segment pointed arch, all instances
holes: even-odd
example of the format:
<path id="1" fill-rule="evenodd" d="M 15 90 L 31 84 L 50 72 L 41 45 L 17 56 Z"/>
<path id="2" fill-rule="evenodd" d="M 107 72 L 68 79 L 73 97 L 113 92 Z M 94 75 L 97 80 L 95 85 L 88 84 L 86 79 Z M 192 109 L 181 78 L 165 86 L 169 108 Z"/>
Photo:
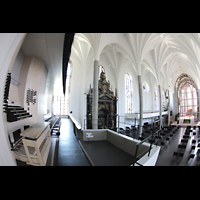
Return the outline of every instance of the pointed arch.
<path id="1" fill-rule="evenodd" d="M 188 75 L 183 73 L 178 78 L 176 82 L 177 93 L 178 97 L 178 102 L 180 117 L 185 118 L 189 118 L 192 120 L 197 121 L 198 119 L 198 104 L 199 100 L 198 99 L 197 88 L 196 84 L 192 78 Z"/>
<path id="2" fill-rule="evenodd" d="M 133 93 L 132 80 L 132 76 L 128 73 L 127 72 L 124 76 L 125 80 L 125 113 L 133 113 L 133 108 L 132 104 L 133 98 Z"/>

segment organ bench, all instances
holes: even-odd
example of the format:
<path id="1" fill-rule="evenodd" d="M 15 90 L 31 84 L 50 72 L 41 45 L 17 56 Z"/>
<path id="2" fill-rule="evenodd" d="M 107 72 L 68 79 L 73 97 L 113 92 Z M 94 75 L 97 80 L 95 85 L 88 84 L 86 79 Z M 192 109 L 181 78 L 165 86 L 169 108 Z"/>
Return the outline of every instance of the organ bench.
<path id="1" fill-rule="evenodd" d="M 45 166 L 48 156 L 51 144 L 51 136 L 49 122 L 41 122 L 43 123 L 38 123 L 31 126 L 21 133 L 23 144 L 19 142 L 19 146 L 14 149 L 13 152 L 14 157 L 19 160 L 23 161 L 30 165 Z"/>

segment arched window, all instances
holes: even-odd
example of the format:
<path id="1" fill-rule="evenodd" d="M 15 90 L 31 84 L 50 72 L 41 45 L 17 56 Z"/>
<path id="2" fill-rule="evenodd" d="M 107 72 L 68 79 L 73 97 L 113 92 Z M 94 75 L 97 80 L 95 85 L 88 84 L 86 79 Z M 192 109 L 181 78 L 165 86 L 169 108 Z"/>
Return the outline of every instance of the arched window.
<path id="1" fill-rule="evenodd" d="M 132 84 L 132 79 L 131 75 L 127 73 L 126 75 L 125 73 L 125 112 L 128 113 L 133 113 L 132 107 L 132 103 L 133 99 L 132 100 L 133 94 L 132 96 L 133 91 Z"/>
<path id="2" fill-rule="evenodd" d="M 195 115 L 193 114 L 197 112 L 197 104 L 198 102 L 196 88 L 192 85 L 186 85 L 182 88 L 181 93 L 179 91 L 179 101 L 180 103 L 179 108 L 181 115 L 182 116 Z"/>
<path id="3" fill-rule="evenodd" d="M 197 111 L 198 105 L 198 99 L 196 85 L 194 81 L 189 75 L 185 74 L 181 74 L 179 78 L 177 79 L 176 83 L 177 87 L 178 99 L 179 109 L 180 117 L 185 118 L 191 117 L 190 118 L 198 121 L 198 115 Z"/>
<path id="4" fill-rule="evenodd" d="M 69 61 L 68 66 L 66 80 L 67 78 L 66 83 L 66 89 L 65 102 L 65 106 L 66 108 L 65 107 L 66 114 L 69 114 L 70 111 L 69 108 L 70 97 L 71 85 L 72 69 L 72 63 L 73 62 Z"/>
<path id="5" fill-rule="evenodd" d="M 65 97 L 63 94 L 57 93 L 59 94 L 54 94 L 53 99 L 53 103 L 54 115 L 65 115 L 69 114 L 70 111 L 69 110 L 70 91 L 71 85 L 72 68 L 72 64 L 71 61 L 69 61 L 67 70 L 66 83 L 66 90 Z"/>
<path id="6" fill-rule="evenodd" d="M 147 87 L 146 89 L 146 85 L 147 84 L 143 83 L 143 91 L 146 91 Z"/>
<path id="7" fill-rule="evenodd" d="M 147 83 L 145 82 L 143 82 L 142 87 L 144 92 L 148 92 L 149 91 L 149 87 Z"/>

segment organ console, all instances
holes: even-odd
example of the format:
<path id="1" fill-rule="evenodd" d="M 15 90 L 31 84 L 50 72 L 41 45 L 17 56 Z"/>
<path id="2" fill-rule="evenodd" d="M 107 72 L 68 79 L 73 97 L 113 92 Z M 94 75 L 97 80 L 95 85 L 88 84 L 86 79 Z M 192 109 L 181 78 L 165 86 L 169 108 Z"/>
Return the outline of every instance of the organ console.
<path id="1" fill-rule="evenodd" d="M 38 123 L 31 126 L 25 130 L 20 134 L 22 137 L 22 142 L 19 142 L 18 144 L 12 151 L 15 158 L 24 162 L 25 162 L 30 165 L 43 166 L 45 167 L 48 156 L 51 144 L 51 136 L 49 122 L 41 122 L 43 123 Z"/>

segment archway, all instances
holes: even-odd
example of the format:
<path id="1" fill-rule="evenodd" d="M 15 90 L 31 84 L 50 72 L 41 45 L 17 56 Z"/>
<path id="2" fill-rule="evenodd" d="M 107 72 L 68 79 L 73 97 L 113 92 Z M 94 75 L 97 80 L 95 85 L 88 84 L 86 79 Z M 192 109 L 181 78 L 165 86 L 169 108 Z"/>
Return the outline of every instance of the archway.
<path id="1" fill-rule="evenodd" d="M 197 87 L 193 79 L 188 75 L 183 73 L 179 77 L 176 81 L 176 85 L 178 98 L 178 105 L 180 116 L 180 122 L 183 123 L 193 123 L 198 122 L 199 114 L 198 115 L 199 109 L 198 103 L 199 101 L 197 91 Z"/>

